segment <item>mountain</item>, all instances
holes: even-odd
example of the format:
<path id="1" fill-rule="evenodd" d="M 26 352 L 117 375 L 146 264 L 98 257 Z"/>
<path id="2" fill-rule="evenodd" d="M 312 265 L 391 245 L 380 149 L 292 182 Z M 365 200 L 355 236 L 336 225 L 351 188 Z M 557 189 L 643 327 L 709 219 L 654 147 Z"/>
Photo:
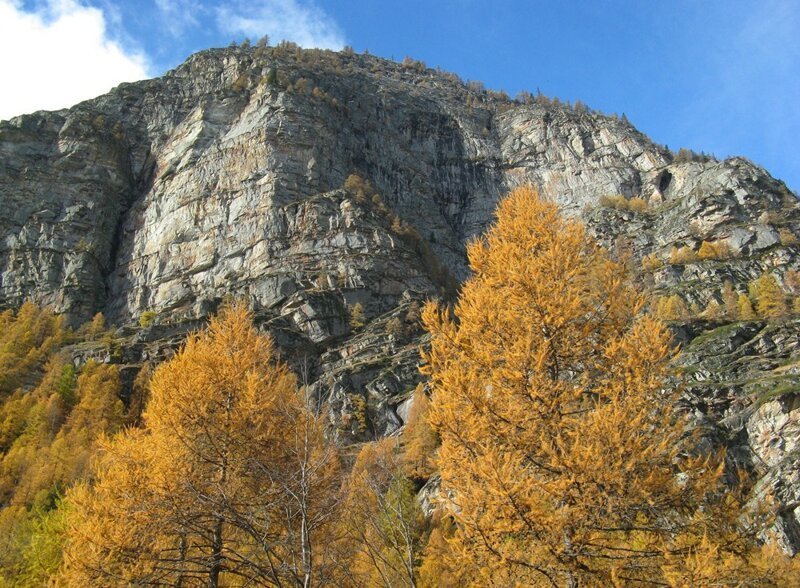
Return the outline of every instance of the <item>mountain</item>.
<path id="1" fill-rule="evenodd" d="M 772 275 L 786 295 L 798 296 L 800 212 L 797 196 L 763 169 L 741 157 L 723 161 L 681 150 L 677 155 L 651 141 L 624 119 L 530 95 L 514 100 L 408 59 L 401 64 L 365 55 L 302 49 L 287 43 L 274 48 L 232 48 L 203 51 L 161 78 L 119 86 L 108 94 L 59 112 L 39 112 L 0 123 L 0 307 L 18 307 L 26 298 L 52 306 L 78 324 L 100 311 L 118 326 L 121 355 L 99 345 L 75 348 L 76 360 L 94 357 L 121 363 L 130 380 L 141 364 L 165 357 L 228 296 L 248 300 L 317 399 L 330 401 L 331 421 L 343 443 L 395 433 L 408 413 L 410 392 L 420 383 L 418 346 L 426 342 L 418 322 L 418 307 L 428 297 L 453 295 L 456 282 L 468 276 L 464 245 L 489 225 L 497 200 L 513 186 L 532 184 L 569 214 L 583 218 L 599 241 L 629 261 L 641 281 L 662 303 L 678 301 L 685 309 L 669 318 L 683 350 L 684 398 L 700 430 L 777 494 L 781 544 L 791 553 L 800 548 L 800 401 L 800 320 L 731 317 L 722 312 L 726 281 L 741 295 L 758 276 Z"/>

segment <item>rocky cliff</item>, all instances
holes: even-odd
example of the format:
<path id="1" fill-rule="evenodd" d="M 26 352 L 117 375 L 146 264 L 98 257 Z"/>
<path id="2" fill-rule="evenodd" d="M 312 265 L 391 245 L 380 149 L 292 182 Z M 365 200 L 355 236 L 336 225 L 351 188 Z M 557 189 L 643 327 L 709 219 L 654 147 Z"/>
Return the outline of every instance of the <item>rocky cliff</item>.
<path id="1" fill-rule="evenodd" d="M 362 440 L 397 431 L 407 413 L 409 392 L 418 384 L 419 305 L 425 298 L 452 293 L 454 279 L 467 277 L 464 243 L 487 227 L 497 200 L 513 186 L 532 183 L 571 214 L 582 216 L 600 241 L 629 259 L 645 285 L 662 297 L 678 296 L 692 313 L 674 322 L 687 375 L 686 400 L 700 425 L 779 496 L 782 539 L 788 551 L 800 548 L 800 481 L 798 477 L 799 377 L 798 321 L 735 321 L 699 311 L 723 303 L 724 282 L 745 293 L 748 282 L 767 272 L 792 293 L 791 272 L 800 269 L 800 207 L 796 196 L 759 167 L 740 157 L 724 161 L 682 153 L 678 158 L 637 131 L 625 120 L 532 97 L 516 101 L 411 61 L 400 64 L 362 55 L 282 47 L 202 51 L 162 78 L 120 86 L 108 94 L 63 111 L 25 115 L 0 124 L 0 307 L 14 307 L 29 297 L 82 321 L 100 310 L 120 328 L 123 352 L 113 359 L 134 366 L 163 355 L 228 296 L 248 298 L 317 399 L 330 400 L 332 422 L 344 440 Z M 718 255 L 674 259 L 673 248 L 697 253 L 706 243 L 715 246 Z M 364 327 L 349 319 L 357 304 L 364 310 Z M 156 313 L 155 325 L 137 327 L 143 313 Z"/>

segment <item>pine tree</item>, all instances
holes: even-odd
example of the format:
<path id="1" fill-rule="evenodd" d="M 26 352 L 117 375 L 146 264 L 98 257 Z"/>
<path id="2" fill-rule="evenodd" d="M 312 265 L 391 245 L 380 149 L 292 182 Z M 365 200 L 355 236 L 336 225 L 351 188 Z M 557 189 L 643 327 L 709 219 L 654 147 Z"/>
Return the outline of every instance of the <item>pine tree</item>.
<path id="1" fill-rule="evenodd" d="M 324 576 L 326 554 L 322 544 L 337 499 L 338 462 L 332 447 L 325 440 L 320 422 L 307 410 L 297 390 L 296 379 L 286 366 L 275 361 L 272 341 L 255 330 L 249 312 L 238 306 L 224 310 L 204 332 L 189 338 L 180 353 L 155 371 L 142 429 L 133 429 L 107 443 L 94 485 L 78 487 L 67 495 L 71 508 L 63 581 L 69 585 L 154 584 L 186 585 L 202 583 L 210 587 L 233 583 L 310 585 Z"/>
<path id="2" fill-rule="evenodd" d="M 728 581 L 770 584 L 769 574 L 749 564 L 755 551 L 753 535 L 739 527 L 740 501 L 722 488 L 722 456 L 702 455 L 685 434 L 685 422 L 674 410 L 676 394 L 665 392 L 671 340 L 663 323 L 641 314 L 643 299 L 631 286 L 625 270 L 592 242 L 581 224 L 561 218 L 555 206 L 539 199 L 531 189 L 517 189 L 499 205 L 496 224 L 467 250 L 473 276 L 464 286 L 453 317 L 432 303 L 424 311 L 424 321 L 432 336 L 431 351 L 425 356 L 433 390 L 431 421 L 442 440 L 438 459 L 444 496 L 450 497 L 457 528 L 439 567 L 465 570 L 473 585 L 619 586 L 637 583 L 665 583 L 668 577 L 685 577 L 692 557 L 716 553 L 745 562 L 735 578 L 717 568 L 721 585 Z"/>

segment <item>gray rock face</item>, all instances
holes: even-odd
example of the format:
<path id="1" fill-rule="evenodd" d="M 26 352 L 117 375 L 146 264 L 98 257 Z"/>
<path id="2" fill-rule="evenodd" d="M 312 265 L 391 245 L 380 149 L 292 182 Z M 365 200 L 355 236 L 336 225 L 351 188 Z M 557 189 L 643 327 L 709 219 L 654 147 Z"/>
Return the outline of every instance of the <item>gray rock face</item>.
<path id="1" fill-rule="evenodd" d="M 756 471 L 762 475 L 759 484 L 762 491 L 776 497 L 778 503 L 782 506 L 777 513 L 776 534 L 784 550 L 795 556 L 800 550 L 800 451 L 797 446 L 800 441 L 800 395 L 796 392 L 763 403 L 755 412 L 747 422 L 747 434 L 751 450 L 756 458 L 755 462 Z"/>
<path id="2" fill-rule="evenodd" d="M 0 194 L 2 199 L 0 261 L 1 266 L 0 299 L 4 305 L 16 305 L 28 297 L 83 318 L 101 307 L 105 299 L 105 277 L 114 265 L 114 247 L 119 219 L 132 199 L 134 184 L 127 162 L 129 154 L 118 123 L 87 110 L 20 117 L 0 127 Z"/>
<path id="3" fill-rule="evenodd" d="M 517 185 L 532 184 L 571 215 L 583 216 L 598 241 L 634 260 L 651 256 L 640 281 L 659 295 L 678 295 L 698 312 L 720 298 L 726 280 L 738 291 L 766 271 L 790 290 L 789 272 L 800 270 L 800 206 L 787 187 L 747 160 L 673 156 L 621 119 L 538 100 L 517 103 L 465 85 L 452 76 L 371 57 L 283 47 L 268 49 L 234 48 L 201 52 L 162 78 L 121 86 L 106 95 L 63 111 L 25 115 L 0 124 L 0 307 L 14 307 L 28 297 L 81 321 L 99 311 L 124 328 L 126 363 L 160 358 L 228 296 L 246 298 L 301 375 L 312 399 L 330 402 L 332 425 L 344 441 L 365 440 L 397 431 L 409 409 L 409 393 L 418 384 L 419 302 L 447 291 L 452 279 L 467 277 L 464 244 L 487 227 L 500 196 Z M 783 368 L 797 362 L 797 322 L 724 324 L 711 318 L 675 326 L 688 374 L 687 403 L 786 506 L 797 502 L 797 418 L 797 374 Z M 721 248 L 720 258 L 670 264 L 672 247 L 699 249 L 705 241 Z M 786 549 L 800 547 L 796 512 L 785 520 Z M 365 179 L 379 196 L 343 186 L 351 173 Z M 158 313 L 157 325 L 143 331 L 133 326 L 145 310 Z M 368 323 L 360 331 L 351 327 L 349 314 L 358 302 Z M 631 210 L 630 199 L 643 199 L 647 209 Z"/>
<path id="4" fill-rule="evenodd" d="M 532 184 L 576 215 L 608 194 L 666 202 L 641 239 L 647 249 L 722 237 L 744 254 L 767 250 L 778 243 L 778 233 L 760 217 L 782 207 L 787 188 L 745 160 L 671 163 L 671 155 L 621 120 L 558 106 L 501 101 L 430 70 L 421 71 L 373 58 L 283 47 L 269 50 L 231 49 L 201 52 L 163 78 L 119 87 L 107 95 L 62 112 L 28 115 L 0 124 L 0 195 L 3 199 L 0 304 L 15 305 L 30 296 L 82 320 L 99 310 L 121 324 L 149 309 L 180 317 L 201 315 L 208 302 L 232 294 L 248 297 L 261 308 L 272 308 L 324 274 L 336 290 L 370 289 L 369 301 L 384 310 L 409 286 L 404 270 L 392 266 L 398 236 L 366 226 L 363 210 L 337 191 L 353 171 L 371 182 L 393 212 L 417 231 L 455 276 L 466 276 L 463 242 L 486 229 L 499 196 L 515 185 Z M 387 266 L 366 258 L 388 251 Z M 276 70 L 277 83 L 266 83 L 270 70 Z"/>

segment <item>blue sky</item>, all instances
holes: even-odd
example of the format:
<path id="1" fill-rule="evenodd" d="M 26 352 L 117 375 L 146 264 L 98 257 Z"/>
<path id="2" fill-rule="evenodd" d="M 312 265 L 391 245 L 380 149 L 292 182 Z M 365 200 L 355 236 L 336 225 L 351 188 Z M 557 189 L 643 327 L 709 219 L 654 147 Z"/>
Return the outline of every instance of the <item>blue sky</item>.
<path id="1" fill-rule="evenodd" d="M 400 2 L 369 0 L 128 0 L 0 0 L 0 79 L 5 79 L 0 97 L 0 118 L 42 108 L 59 108 L 103 92 L 119 82 L 161 74 L 198 50 L 268 34 L 274 43 L 285 38 L 306 46 L 337 48 L 346 45 L 397 61 L 408 55 L 513 95 L 524 89 L 571 101 L 580 100 L 599 111 L 625 113 L 632 123 L 659 143 L 713 153 L 718 156 L 745 155 L 797 190 L 800 185 L 800 0 L 581 0 L 407 0 Z"/>

